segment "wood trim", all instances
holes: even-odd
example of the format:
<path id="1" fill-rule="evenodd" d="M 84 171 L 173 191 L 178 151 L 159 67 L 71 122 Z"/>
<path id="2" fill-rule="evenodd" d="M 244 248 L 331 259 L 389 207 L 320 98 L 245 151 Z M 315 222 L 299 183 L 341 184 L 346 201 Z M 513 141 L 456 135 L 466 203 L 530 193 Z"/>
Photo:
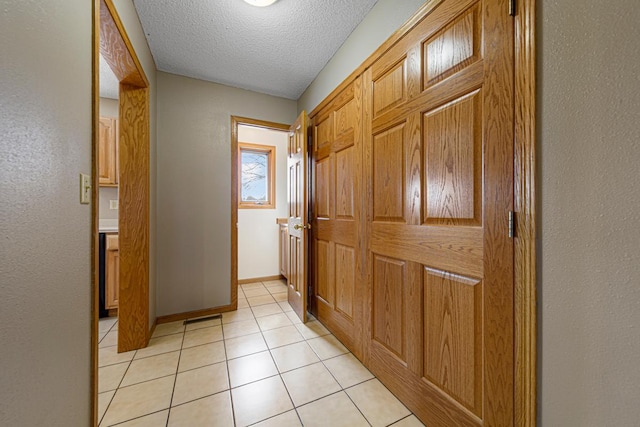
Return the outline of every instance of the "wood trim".
<path id="1" fill-rule="evenodd" d="M 119 270 L 119 318 L 118 351 L 123 352 L 145 347 L 148 341 L 149 317 L 149 241 L 150 235 L 149 218 L 150 182 L 149 89 L 132 86 L 120 83 L 120 132 L 119 163 L 120 167 L 119 186 L 119 226 L 118 230 L 120 259 Z"/>
<path id="2" fill-rule="evenodd" d="M 314 117 L 331 102 L 342 91 L 346 88 L 360 75 L 399 41 L 403 37 L 424 19 L 428 16 L 429 12 L 444 0 L 428 0 L 397 30 L 384 42 L 340 84 L 319 104 L 310 112 L 309 117 Z"/>
<path id="3" fill-rule="evenodd" d="M 262 204 L 258 204 L 254 202 L 244 202 L 241 200 L 238 201 L 238 209 L 275 209 L 276 205 L 276 146 L 267 145 L 243 142 L 238 142 L 238 172 L 241 168 L 241 152 L 245 151 L 264 154 L 268 154 L 268 164 L 267 177 L 269 185 L 269 198 L 268 203 Z M 239 178 L 238 183 L 238 194 L 241 195 L 241 181 Z"/>
<path id="4" fill-rule="evenodd" d="M 516 373 L 515 394 L 515 424 L 524 427 L 535 427 L 537 422 L 537 333 L 536 260 L 536 95 L 536 0 L 524 0 L 517 5 L 519 9 L 515 18 L 515 119 L 514 176 L 514 208 L 517 223 L 514 251 Z"/>
<path id="5" fill-rule="evenodd" d="M 149 82 L 136 54 L 132 44 L 128 36 L 115 7 L 112 0 L 101 0 L 100 15 L 100 51 L 107 62 L 120 82 L 139 87 L 149 87 Z"/>
<path id="6" fill-rule="evenodd" d="M 273 281 L 282 279 L 286 278 L 282 275 L 276 275 L 272 276 L 268 276 L 245 279 L 241 279 L 237 281 L 239 285 L 253 283 L 265 281 Z"/>
<path id="7" fill-rule="evenodd" d="M 198 310 L 162 316 L 157 317 L 156 324 L 160 324 L 189 319 L 207 316 L 236 310 L 237 308 L 237 300 L 235 305 L 233 304 L 205 309 Z"/>
<path id="8" fill-rule="evenodd" d="M 227 307 L 229 311 L 237 309 L 238 291 L 238 234 L 237 230 L 238 214 L 238 125 L 246 125 L 269 129 L 285 131 L 289 131 L 290 125 L 236 116 L 231 116 L 231 225 L 231 279 L 230 283 L 231 289 L 231 304 L 220 309 Z"/>
<path id="9" fill-rule="evenodd" d="M 90 386 L 90 426 L 98 427 L 98 346 L 99 324 L 99 221 L 98 217 L 99 177 L 98 151 L 99 137 L 99 54 L 100 12 L 100 0 L 93 0 L 92 5 L 92 89 L 91 110 L 92 132 L 91 163 L 92 167 L 91 210 L 91 302 L 91 363 Z"/>
<path id="10" fill-rule="evenodd" d="M 232 120 L 234 118 L 238 125 L 246 125 L 268 129 L 276 130 L 289 131 L 290 129 L 290 125 L 267 121 L 236 116 L 232 116 Z"/>
<path id="11" fill-rule="evenodd" d="M 149 337 L 149 229 L 150 167 L 149 161 L 150 127 L 149 83 L 112 0 L 99 0 L 99 37 L 99 50 L 120 82 L 119 121 L 119 200 L 120 271 L 119 275 L 120 291 L 118 348 L 121 352 L 145 347 Z"/>

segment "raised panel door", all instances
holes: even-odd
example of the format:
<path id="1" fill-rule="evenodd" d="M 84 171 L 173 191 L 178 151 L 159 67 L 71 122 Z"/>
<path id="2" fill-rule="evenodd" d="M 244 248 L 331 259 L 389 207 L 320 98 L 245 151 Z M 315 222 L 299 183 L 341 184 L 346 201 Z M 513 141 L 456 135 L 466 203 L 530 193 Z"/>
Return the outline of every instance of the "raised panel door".
<path id="1" fill-rule="evenodd" d="M 288 301 L 300 319 L 305 323 L 307 318 L 307 283 L 308 253 L 307 242 L 309 230 L 307 208 L 308 204 L 307 197 L 307 145 L 308 119 L 304 110 L 290 129 L 288 149 L 288 224 L 288 261 L 289 265 L 287 278 L 288 286 Z"/>
<path id="2" fill-rule="evenodd" d="M 362 305 L 363 301 L 362 258 L 362 240 L 358 238 L 363 212 L 362 207 L 362 90 L 361 77 L 352 82 L 332 99 L 330 103 L 313 117 L 314 150 L 310 153 L 313 173 L 312 212 L 313 259 L 311 307 L 314 315 L 323 323 L 357 356 L 362 356 Z"/>
<path id="3" fill-rule="evenodd" d="M 118 136 L 117 119 L 105 117 L 99 117 L 99 134 L 98 157 L 99 184 L 102 186 L 116 186 L 118 182 L 117 140 Z"/>
<path id="4" fill-rule="evenodd" d="M 514 424 L 514 345 L 513 244 L 508 235 L 508 214 L 513 205 L 513 25 L 507 12 L 507 0 L 446 0 L 436 3 L 416 26 L 376 61 L 363 75 L 365 123 L 364 174 L 367 185 L 366 261 L 368 299 L 371 313 L 368 319 L 366 339 L 368 367 L 429 426 L 505 426 Z"/>

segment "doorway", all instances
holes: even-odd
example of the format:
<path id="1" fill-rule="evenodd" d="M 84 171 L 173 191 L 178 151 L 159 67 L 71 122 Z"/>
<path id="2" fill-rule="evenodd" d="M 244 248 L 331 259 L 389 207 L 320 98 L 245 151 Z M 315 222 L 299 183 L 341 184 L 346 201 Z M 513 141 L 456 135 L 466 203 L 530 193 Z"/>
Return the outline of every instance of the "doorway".
<path id="1" fill-rule="evenodd" d="M 117 232 L 119 259 L 117 272 L 118 310 L 118 353 L 145 347 L 149 339 L 149 219 L 150 180 L 149 145 L 149 83 L 117 12 L 112 0 L 95 0 L 93 4 L 93 97 L 92 108 L 93 121 L 92 222 L 92 337 L 91 341 L 92 361 L 92 425 L 97 425 L 98 393 L 98 337 L 99 293 L 99 197 L 101 156 L 99 141 L 99 55 L 103 57 L 119 82 L 117 123 L 115 127 L 117 146 L 116 153 L 118 221 Z"/>
<path id="2" fill-rule="evenodd" d="M 282 277 L 278 255 L 279 227 L 277 220 L 287 217 L 287 192 L 286 159 L 289 125 L 246 118 L 232 116 L 231 131 L 231 197 L 232 214 L 231 223 L 231 248 L 232 306 L 237 304 L 238 284 L 269 280 L 276 280 Z M 242 153 L 246 154 L 245 159 L 256 159 L 258 163 L 265 162 L 266 168 L 260 168 L 252 179 L 245 183 L 244 197 L 240 176 Z M 270 180 L 268 167 L 269 151 L 273 157 L 272 179 Z M 252 262 L 260 258 L 260 263 Z"/>

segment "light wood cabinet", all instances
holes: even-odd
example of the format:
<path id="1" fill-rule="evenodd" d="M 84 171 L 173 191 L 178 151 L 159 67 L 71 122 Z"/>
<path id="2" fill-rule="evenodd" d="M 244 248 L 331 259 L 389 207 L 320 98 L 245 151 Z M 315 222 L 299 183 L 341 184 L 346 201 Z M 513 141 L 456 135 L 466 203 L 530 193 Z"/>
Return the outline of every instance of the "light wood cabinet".
<path id="1" fill-rule="evenodd" d="M 286 278 L 288 278 L 288 251 L 287 247 L 288 241 L 288 224 L 278 221 L 279 229 L 279 256 L 280 274 Z"/>
<path id="2" fill-rule="evenodd" d="M 99 170 L 99 186 L 118 186 L 118 120 L 114 118 L 100 117 L 99 122 L 99 150 L 98 154 Z"/>
<path id="3" fill-rule="evenodd" d="M 118 234 L 110 234 L 106 236 L 106 256 L 105 299 L 105 309 L 113 309 L 118 308 L 119 292 L 119 253 Z"/>

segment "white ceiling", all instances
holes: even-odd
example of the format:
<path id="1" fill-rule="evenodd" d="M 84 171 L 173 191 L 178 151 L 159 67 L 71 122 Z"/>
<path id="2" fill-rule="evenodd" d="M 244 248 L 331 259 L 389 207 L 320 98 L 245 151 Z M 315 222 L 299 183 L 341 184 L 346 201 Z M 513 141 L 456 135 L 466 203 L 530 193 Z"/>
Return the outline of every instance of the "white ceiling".
<path id="1" fill-rule="evenodd" d="M 378 0 L 280 0 L 268 7 L 254 7 L 241 0 L 133 0 L 158 69 L 163 71 L 297 100 L 345 40 Z"/>

